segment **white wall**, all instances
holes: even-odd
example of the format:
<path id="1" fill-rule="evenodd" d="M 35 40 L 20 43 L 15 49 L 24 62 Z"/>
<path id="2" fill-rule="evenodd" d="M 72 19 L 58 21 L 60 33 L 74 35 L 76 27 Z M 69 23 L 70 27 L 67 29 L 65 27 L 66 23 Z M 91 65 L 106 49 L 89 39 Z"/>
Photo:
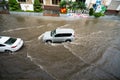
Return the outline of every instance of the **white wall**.
<path id="1" fill-rule="evenodd" d="M 32 0 L 33 5 L 34 4 L 34 0 Z"/>
<path id="2" fill-rule="evenodd" d="M 86 7 L 89 7 L 91 0 L 86 0 L 85 5 L 86 3 Z"/>
<path id="3" fill-rule="evenodd" d="M 93 6 L 91 5 L 96 3 L 96 0 L 86 0 L 86 2 L 85 3 L 87 8 L 88 8 L 92 7 Z"/>
<path id="4" fill-rule="evenodd" d="M 119 11 L 120 11 L 120 5 L 119 5 L 116 10 Z"/>
<path id="5" fill-rule="evenodd" d="M 43 0 L 43 4 L 46 5 L 52 5 L 52 0 Z M 51 3 L 46 3 L 49 2 Z"/>
<path id="6" fill-rule="evenodd" d="M 109 6 L 112 0 L 104 0 L 106 1 L 105 5 L 108 6 Z"/>
<path id="7" fill-rule="evenodd" d="M 33 4 L 20 4 L 22 10 L 27 11 L 28 10 L 33 11 Z"/>

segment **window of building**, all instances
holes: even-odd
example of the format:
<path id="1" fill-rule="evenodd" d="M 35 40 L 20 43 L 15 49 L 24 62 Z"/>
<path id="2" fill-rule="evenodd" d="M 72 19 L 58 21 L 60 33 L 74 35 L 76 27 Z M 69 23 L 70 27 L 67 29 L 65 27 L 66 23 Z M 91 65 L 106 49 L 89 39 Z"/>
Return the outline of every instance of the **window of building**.
<path id="1" fill-rule="evenodd" d="M 26 2 L 26 0 L 18 0 L 18 2 Z"/>
<path id="2" fill-rule="evenodd" d="M 52 0 L 52 4 L 58 5 L 61 0 Z"/>
<path id="3" fill-rule="evenodd" d="M 76 0 L 76 2 L 81 1 L 81 2 L 85 2 L 87 0 Z"/>
<path id="4" fill-rule="evenodd" d="M 43 0 L 39 0 L 41 4 L 42 2 L 43 4 Z"/>

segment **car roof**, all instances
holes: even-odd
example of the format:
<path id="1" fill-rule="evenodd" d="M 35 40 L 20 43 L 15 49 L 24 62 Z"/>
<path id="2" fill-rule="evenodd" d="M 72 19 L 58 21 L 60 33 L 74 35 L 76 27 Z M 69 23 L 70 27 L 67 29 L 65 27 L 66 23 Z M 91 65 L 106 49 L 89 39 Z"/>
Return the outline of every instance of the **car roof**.
<path id="1" fill-rule="evenodd" d="M 58 28 L 57 30 L 56 28 L 56 33 L 72 33 L 73 35 L 74 31 L 75 30 L 68 28 L 61 28 L 63 29 Z"/>
<path id="2" fill-rule="evenodd" d="M 10 37 L 4 36 L 0 36 L 0 44 L 4 44 Z"/>

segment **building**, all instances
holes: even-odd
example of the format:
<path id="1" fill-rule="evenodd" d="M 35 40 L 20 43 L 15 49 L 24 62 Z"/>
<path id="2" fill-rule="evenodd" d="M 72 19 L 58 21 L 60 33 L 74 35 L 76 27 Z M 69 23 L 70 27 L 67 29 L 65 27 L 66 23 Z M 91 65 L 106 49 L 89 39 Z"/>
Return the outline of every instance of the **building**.
<path id="1" fill-rule="evenodd" d="M 106 14 L 119 14 L 120 12 L 120 0 L 65 0 L 68 1 L 74 1 L 72 2 L 76 1 L 80 1 L 85 2 L 87 8 L 90 9 L 92 7 L 93 7 L 94 4 L 98 4 L 96 5 L 100 4 L 98 3 L 102 4 L 107 7 L 107 11 Z M 53 14 L 56 14 L 56 16 L 59 16 L 59 5 L 60 1 L 63 1 L 61 0 L 39 0 L 40 2 L 43 6 L 44 11 L 44 15 L 46 15 L 50 14 L 52 17 L 52 13 L 54 17 L 55 15 Z M 21 9 L 25 11 L 28 10 L 29 10 L 33 11 L 34 9 L 34 5 L 33 7 L 34 1 L 35 0 L 17 0 L 20 4 L 21 5 Z M 5 0 L 7 1 L 9 0 Z M 3 0 L 0 0 L 1 1 Z"/>
<path id="2" fill-rule="evenodd" d="M 120 0 L 112 0 L 109 6 L 108 6 L 106 14 L 115 14 L 115 15 L 119 14 L 120 16 Z"/>
<path id="3" fill-rule="evenodd" d="M 42 2 L 43 8 L 45 5 L 54 6 L 59 6 L 60 1 L 63 1 L 61 0 L 39 0 L 40 2 L 41 4 Z M 16 0 L 19 2 L 22 4 L 23 4 L 22 7 L 23 10 L 26 10 L 26 5 L 27 7 L 28 10 L 33 10 L 33 9 L 28 7 L 31 7 L 28 5 L 33 4 L 34 4 L 34 0 Z M 85 2 L 87 0 L 65 0 L 68 1 L 80 1 Z M 24 7 L 24 8 L 23 9 L 23 7 Z"/>
<path id="4" fill-rule="evenodd" d="M 120 0 L 86 0 L 86 2 L 85 2 L 87 7 L 89 8 L 93 7 L 93 5 L 97 3 L 97 1 L 101 3 L 103 5 L 107 7 L 106 15 L 107 14 L 120 14 Z"/>
<path id="5" fill-rule="evenodd" d="M 39 0 L 42 5 L 42 6 L 44 10 L 43 15 L 46 16 L 59 16 L 59 5 L 57 4 L 59 4 L 61 0 Z M 33 3 L 34 5 L 34 0 L 18 0 L 18 1 L 20 4 L 22 10 L 27 11 L 28 10 L 33 11 L 34 10 Z"/>

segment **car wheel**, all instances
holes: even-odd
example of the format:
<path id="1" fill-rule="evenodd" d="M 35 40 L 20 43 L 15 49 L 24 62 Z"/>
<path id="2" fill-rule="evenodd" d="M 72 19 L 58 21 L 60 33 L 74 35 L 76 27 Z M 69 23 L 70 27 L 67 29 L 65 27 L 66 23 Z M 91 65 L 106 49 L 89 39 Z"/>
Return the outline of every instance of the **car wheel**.
<path id="1" fill-rule="evenodd" d="M 71 42 L 71 40 L 67 40 L 64 42 Z"/>
<path id="2" fill-rule="evenodd" d="M 6 53 L 12 53 L 12 51 L 10 50 L 5 50 Z"/>
<path id="3" fill-rule="evenodd" d="M 52 43 L 52 41 L 51 40 L 47 40 L 46 43 Z"/>

